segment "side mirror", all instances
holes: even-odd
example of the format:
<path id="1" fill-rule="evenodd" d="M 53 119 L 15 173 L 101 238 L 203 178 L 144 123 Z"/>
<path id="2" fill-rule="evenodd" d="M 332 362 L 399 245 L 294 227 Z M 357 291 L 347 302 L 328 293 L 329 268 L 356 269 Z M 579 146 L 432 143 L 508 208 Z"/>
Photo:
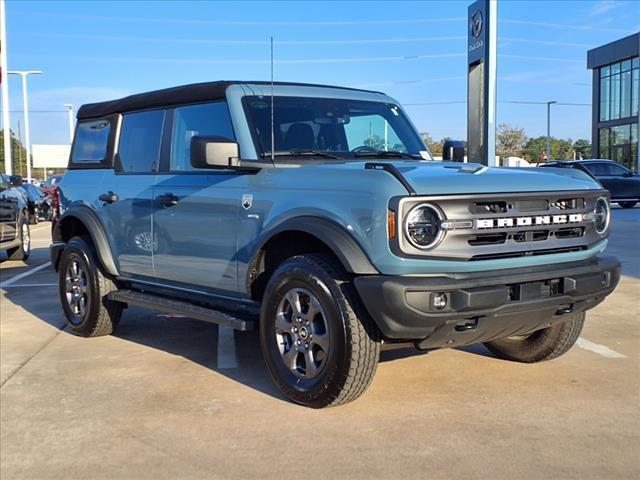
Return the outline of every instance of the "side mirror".
<path id="1" fill-rule="evenodd" d="M 190 153 L 190 157 L 191 165 L 195 168 L 213 168 L 226 169 L 235 167 L 239 167 L 239 147 L 236 142 L 227 138 L 218 136 L 195 136 L 191 138 Z"/>
<path id="2" fill-rule="evenodd" d="M 462 141 L 450 140 L 446 140 L 443 146 L 443 160 L 449 161 L 460 162 L 464 162 L 464 158 L 465 154 L 464 149 L 464 145 Z"/>
<path id="3" fill-rule="evenodd" d="M 623 177 L 631 177 L 635 175 L 631 172 L 626 171 L 623 173 Z"/>

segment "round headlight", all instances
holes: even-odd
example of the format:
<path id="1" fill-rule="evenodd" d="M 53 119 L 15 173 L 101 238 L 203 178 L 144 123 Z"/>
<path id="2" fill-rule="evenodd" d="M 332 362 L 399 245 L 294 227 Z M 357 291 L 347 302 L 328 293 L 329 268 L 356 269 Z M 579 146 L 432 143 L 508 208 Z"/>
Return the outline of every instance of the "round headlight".
<path id="1" fill-rule="evenodd" d="M 610 220 L 610 210 L 608 201 L 605 197 L 601 197 L 596 200 L 594 211 L 594 217 L 595 227 L 598 234 L 604 234 L 609 226 Z"/>
<path id="2" fill-rule="evenodd" d="M 405 226 L 405 232 L 407 237 L 411 244 L 417 248 L 422 249 L 432 248 L 440 242 L 444 233 L 441 227 L 442 217 L 438 209 L 428 204 L 422 204 L 413 208 L 407 216 Z"/>

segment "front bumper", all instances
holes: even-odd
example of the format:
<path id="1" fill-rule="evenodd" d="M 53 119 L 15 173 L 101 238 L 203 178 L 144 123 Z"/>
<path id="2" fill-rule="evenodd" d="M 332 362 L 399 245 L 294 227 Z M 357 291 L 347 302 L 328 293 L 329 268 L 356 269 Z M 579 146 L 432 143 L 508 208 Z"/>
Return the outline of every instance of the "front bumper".
<path id="1" fill-rule="evenodd" d="M 620 275 L 620 264 L 614 257 L 595 257 L 586 261 L 500 271 L 432 276 L 360 276 L 355 279 L 355 286 L 369 313 L 387 339 L 417 341 L 420 348 L 436 348 L 477 343 L 530 332 L 559 323 L 569 318 L 570 314 L 585 311 L 597 305 L 616 288 Z M 447 306 L 440 310 L 432 306 L 432 296 L 441 292 L 447 296 Z"/>

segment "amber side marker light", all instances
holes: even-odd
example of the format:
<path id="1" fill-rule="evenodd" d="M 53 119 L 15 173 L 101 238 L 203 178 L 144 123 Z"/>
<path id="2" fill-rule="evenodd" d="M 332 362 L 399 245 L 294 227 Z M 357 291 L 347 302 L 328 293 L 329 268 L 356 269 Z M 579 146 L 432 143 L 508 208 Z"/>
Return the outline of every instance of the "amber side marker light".
<path id="1" fill-rule="evenodd" d="M 395 238 L 396 234 L 396 215 L 394 211 L 392 210 L 388 210 L 388 235 L 390 239 L 391 239 Z"/>

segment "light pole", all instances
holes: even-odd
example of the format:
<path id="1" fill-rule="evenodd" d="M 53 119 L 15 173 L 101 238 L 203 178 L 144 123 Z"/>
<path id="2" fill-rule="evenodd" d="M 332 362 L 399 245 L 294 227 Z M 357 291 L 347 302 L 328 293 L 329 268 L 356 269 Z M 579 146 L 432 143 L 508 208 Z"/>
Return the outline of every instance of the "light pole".
<path id="1" fill-rule="evenodd" d="M 551 109 L 551 105 L 557 103 L 557 101 L 546 101 L 547 109 L 547 130 L 546 153 L 546 161 L 551 161 L 551 141 L 550 126 L 551 114 L 550 116 Z"/>
<path id="2" fill-rule="evenodd" d="M 28 103 L 27 76 L 31 74 L 42 74 L 43 71 L 31 70 L 29 71 L 8 71 L 8 74 L 20 75 L 22 82 L 23 106 L 24 123 L 25 133 L 25 142 L 27 173 L 27 179 L 28 183 L 31 183 L 31 155 L 30 132 L 29 122 Z"/>
<path id="3" fill-rule="evenodd" d="M 0 0 L 0 61 L 1 73 L 0 82 L 2 102 L 3 136 L 5 172 L 8 176 L 12 174 L 12 168 L 10 126 L 8 83 L 6 64 L 7 66 L 7 46 L 6 23 L 6 17 L 5 0 Z"/>
<path id="4" fill-rule="evenodd" d="M 74 129 L 74 118 L 73 105 L 71 104 L 64 104 L 64 107 L 68 109 L 69 134 L 69 139 L 71 145 L 73 143 Z"/>

